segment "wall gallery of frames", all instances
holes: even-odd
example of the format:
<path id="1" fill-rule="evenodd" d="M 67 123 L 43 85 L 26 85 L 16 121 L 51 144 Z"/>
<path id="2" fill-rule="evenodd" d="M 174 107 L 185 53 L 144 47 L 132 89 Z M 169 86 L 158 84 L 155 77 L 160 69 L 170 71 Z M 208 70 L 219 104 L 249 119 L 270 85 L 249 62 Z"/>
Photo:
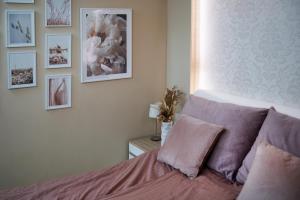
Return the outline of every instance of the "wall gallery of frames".
<path id="1" fill-rule="evenodd" d="M 80 8 L 80 25 L 81 67 L 80 74 L 82 83 L 128 78 L 132 77 L 132 9 L 104 8 Z M 35 47 L 35 15 L 34 10 L 25 10 L 5 9 L 6 48 L 31 47 Z M 8 51 L 7 56 L 8 78 L 8 89 L 28 88 L 37 86 L 36 70 L 38 66 L 36 60 L 36 51 Z M 56 68 L 71 68 L 72 51 L 71 53 L 72 37 L 71 32 L 67 33 L 48 33 L 45 30 L 45 58 L 45 62 L 43 67 L 49 70 Z M 71 107 L 72 74 L 54 74 L 49 75 L 45 74 L 45 109 L 50 110 Z M 58 27 L 64 28 L 71 27 L 72 23 L 72 4 L 71 0 L 44 0 L 45 8 L 45 24 L 46 30 Z M 31 4 L 34 8 L 34 0 L 3 0 L 8 4 Z"/>

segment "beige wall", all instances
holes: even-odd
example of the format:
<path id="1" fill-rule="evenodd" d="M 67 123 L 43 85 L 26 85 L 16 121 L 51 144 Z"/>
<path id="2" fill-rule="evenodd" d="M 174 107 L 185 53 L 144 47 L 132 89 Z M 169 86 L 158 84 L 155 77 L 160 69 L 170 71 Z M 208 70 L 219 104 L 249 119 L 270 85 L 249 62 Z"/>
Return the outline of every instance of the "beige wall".
<path id="1" fill-rule="evenodd" d="M 168 87 L 175 85 L 181 89 L 188 94 L 190 89 L 190 51 L 191 29 L 191 0 L 168 0 L 167 5 L 167 83 Z"/>
<path id="2" fill-rule="evenodd" d="M 147 111 L 149 103 L 159 100 L 163 93 L 165 87 L 166 43 L 166 0 L 72 0 L 72 28 L 44 28 L 44 1 L 36 0 L 34 5 L 20 5 L 0 3 L 0 25 L 1 29 L 0 36 L 0 66 L 0 187 L 8 187 L 27 184 L 52 178 L 75 174 L 86 171 L 99 169 L 111 165 L 127 158 L 127 141 L 131 138 L 149 134 L 153 131 L 154 125 L 147 117 Z M 81 84 L 79 72 L 80 68 L 79 23 L 79 11 L 80 7 L 101 7 L 133 8 L 133 79 L 128 79 Z M 34 9 L 36 13 L 36 48 L 5 48 L 4 8 L 17 9 Z M 12 51 L 37 49 L 37 76 L 38 86 L 34 88 L 7 90 L 7 77 L 6 56 L 7 50 Z M 45 33 L 66 32 L 72 32 L 73 39 L 72 48 L 72 69 L 54 69 L 48 70 L 44 69 L 44 41 Z M 73 77 L 72 87 L 72 108 L 63 110 L 44 111 L 44 75 L 58 73 L 72 73 Z"/>

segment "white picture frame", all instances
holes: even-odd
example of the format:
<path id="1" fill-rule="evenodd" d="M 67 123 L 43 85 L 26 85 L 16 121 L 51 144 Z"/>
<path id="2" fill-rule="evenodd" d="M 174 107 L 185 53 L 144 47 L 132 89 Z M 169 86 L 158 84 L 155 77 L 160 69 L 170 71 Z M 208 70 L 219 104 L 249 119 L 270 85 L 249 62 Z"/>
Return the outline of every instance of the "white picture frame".
<path id="1" fill-rule="evenodd" d="M 45 0 L 45 26 L 49 28 L 54 27 L 71 27 L 72 25 L 72 0 L 63 0 L 65 1 L 59 0 Z"/>
<path id="2" fill-rule="evenodd" d="M 67 33 L 65 34 L 46 34 L 45 37 L 45 68 L 63 68 L 67 67 L 67 68 L 71 67 L 72 53 L 72 38 L 71 33 Z"/>
<path id="3" fill-rule="evenodd" d="M 48 110 L 59 109 L 66 108 L 70 108 L 72 104 L 71 102 L 72 88 L 72 79 L 71 74 L 60 74 L 58 75 L 46 75 L 45 78 L 45 109 Z"/>
<path id="4" fill-rule="evenodd" d="M 128 78 L 132 78 L 132 9 L 104 8 L 81 8 L 80 13 L 81 48 L 81 82 L 84 83 Z M 108 23 L 113 20 L 119 25 L 117 25 Z M 99 30 L 95 30 L 97 26 Z"/>
<path id="5" fill-rule="evenodd" d="M 33 10 L 5 10 L 5 16 L 6 38 L 6 47 L 31 47 L 35 46 L 35 14 Z"/>
<path id="6" fill-rule="evenodd" d="M 8 89 L 12 89 L 23 88 L 33 87 L 37 85 L 36 76 L 36 51 L 24 51 L 20 52 L 8 52 L 7 55 L 7 65 L 8 71 L 7 69 L 8 85 Z"/>
<path id="7" fill-rule="evenodd" d="M 30 4 L 34 4 L 34 0 L 4 0 L 5 3 L 15 3 Z"/>

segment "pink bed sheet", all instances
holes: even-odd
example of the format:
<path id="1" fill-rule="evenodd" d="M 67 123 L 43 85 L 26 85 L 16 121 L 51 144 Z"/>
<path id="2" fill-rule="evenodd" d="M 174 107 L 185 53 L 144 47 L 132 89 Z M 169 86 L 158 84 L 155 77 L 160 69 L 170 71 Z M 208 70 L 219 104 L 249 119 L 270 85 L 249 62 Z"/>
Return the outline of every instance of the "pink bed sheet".
<path id="1" fill-rule="evenodd" d="M 37 199 L 42 200 L 62 200 L 105 199 L 126 200 L 149 199 L 153 200 L 160 199 L 168 200 L 175 199 L 185 199 L 190 200 L 197 199 L 202 200 L 211 199 L 220 199 L 224 200 L 235 199 L 240 191 L 241 187 L 231 183 L 219 175 L 207 169 L 203 170 L 199 176 L 192 180 L 167 165 L 156 160 L 157 150 L 150 152 L 142 155 L 134 159 L 128 160 L 107 169 L 76 176 L 24 187 L 6 190 L 0 190 L 0 200 L 33 200 Z"/>

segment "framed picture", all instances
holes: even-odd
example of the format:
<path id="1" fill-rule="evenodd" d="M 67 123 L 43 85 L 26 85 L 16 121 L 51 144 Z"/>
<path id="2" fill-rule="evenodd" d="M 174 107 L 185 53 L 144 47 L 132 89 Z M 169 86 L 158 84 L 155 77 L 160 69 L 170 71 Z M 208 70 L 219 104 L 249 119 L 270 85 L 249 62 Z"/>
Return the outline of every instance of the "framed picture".
<path id="1" fill-rule="evenodd" d="M 71 67 L 71 34 L 46 34 L 45 57 L 45 64 L 46 68 L 54 68 Z"/>
<path id="2" fill-rule="evenodd" d="M 6 10 L 6 42 L 7 47 L 20 47 L 35 46 L 35 22 L 34 11 L 32 10 Z"/>
<path id="3" fill-rule="evenodd" d="M 71 107 L 71 75 L 47 75 L 46 77 L 46 81 L 45 85 L 46 87 L 45 92 L 46 90 L 45 98 L 46 110 L 56 109 L 65 108 Z"/>
<path id="4" fill-rule="evenodd" d="M 34 3 L 34 0 L 4 0 L 5 3 L 26 3 L 30 4 Z"/>
<path id="5" fill-rule="evenodd" d="M 45 23 L 46 27 L 54 27 L 71 26 L 71 0 L 46 0 L 45 5 Z"/>
<path id="6" fill-rule="evenodd" d="M 8 88 L 11 89 L 30 87 L 36 86 L 36 52 L 34 51 L 26 51 L 22 52 L 11 52 L 7 53 L 8 71 Z"/>
<path id="7" fill-rule="evenodd" d="M 81 82 L 89 82 L 111 80 L 115 79 L 130 78 L 132 77 L 132 9 L 105 9 L 81 8 L 80 13 L 81 35 Z"/>

